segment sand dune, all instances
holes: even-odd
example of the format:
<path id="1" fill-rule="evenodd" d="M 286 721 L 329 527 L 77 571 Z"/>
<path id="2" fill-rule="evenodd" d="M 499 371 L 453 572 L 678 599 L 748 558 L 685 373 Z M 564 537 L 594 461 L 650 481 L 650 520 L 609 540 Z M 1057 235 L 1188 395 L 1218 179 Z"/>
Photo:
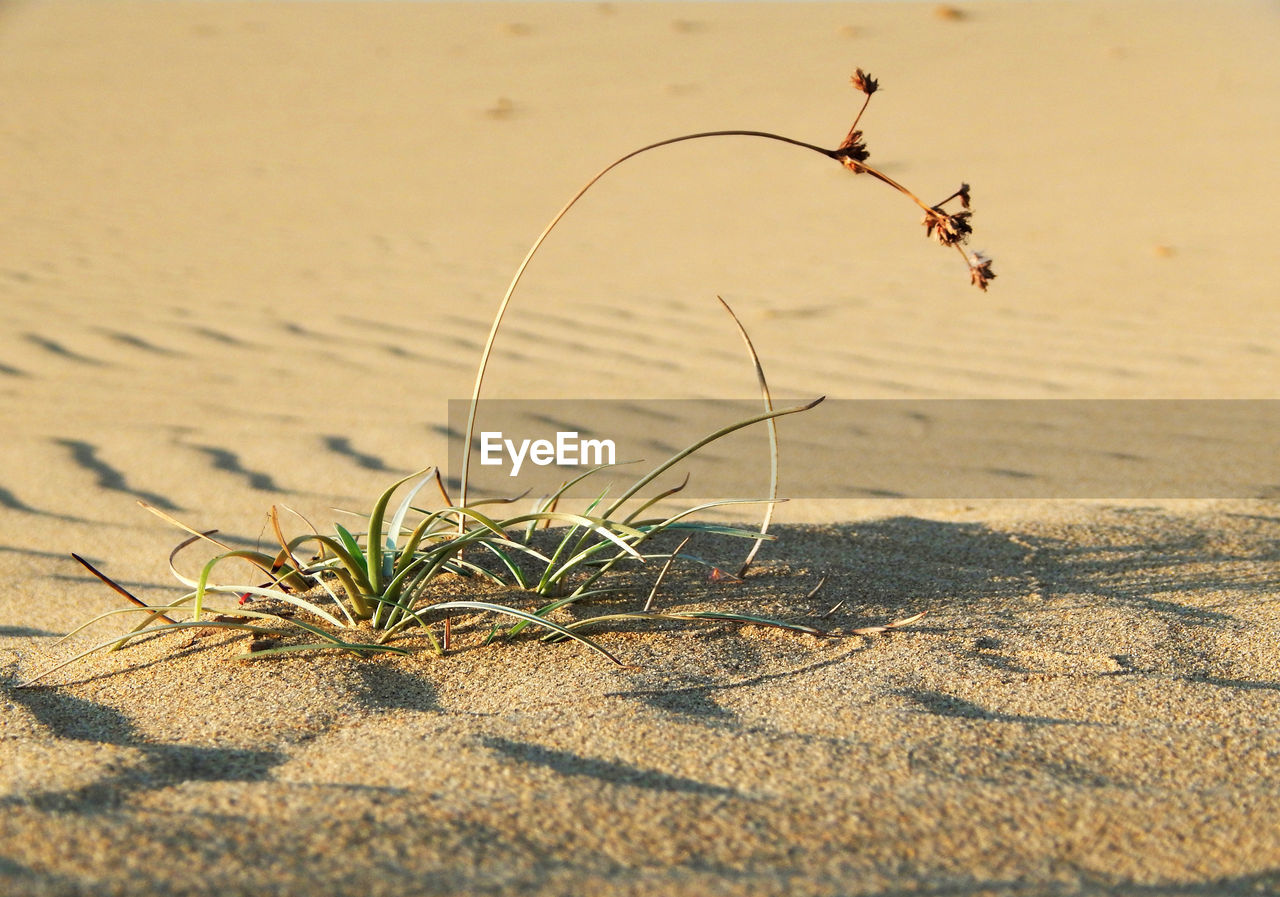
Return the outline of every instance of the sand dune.
<path id="1" fill-rule="evenodd" d="M 486 394 L 495 398 L 753 399 L 753 369 L 715 295 L 729 300 L 751 333 L 777 396 L 843 399 L 1277 399 L 1280 319 L 1268 204 L 1277 197 L 1278 16 L 1273 6 L 1079 2 L 935 4 L 48 3 L 0 4 L 0 676 L 0 891 L 13 894 L 186 893 L 1067 894 L 1259 893 L 1279 889 L 1275 501 L 803 500 L 779 506 L 782 536 L 741 586 L 677 570 L 663 601 L 815 619 L 839 632 L 928 610 L 926 621 L 888 637 L 825 638 L 713 626 L 602 635 L 635 668 L 616 668 L 579 648 L 523 642 L 455 653 L 363 662 L 328 656 L 239 664 L 243 640 L 171 635 L 64 669 L 39 690 L 10 686 L 89 642 L 53 638 L 120 601 L 68 557 L 76 550 L 146 601 L 174 597 L 166 555 L 182 534 L 137 507 L 140 499 L 242 546 L 267 539 L 272 504 L 327 522 L 338 508 L 363 508 L 392 480 L 445 458 L 449 399 L 466 398 L 496 303 L 531 240 L 588 176 L 631 148 L 690 131 L 749 127 L 836 146 L 860 101 L 846 78 L 859 65 L 882 80 L 862 124 L 874 163 L 930 200 L 972 184 L 976 248 L 990 250 L 998 277 L 987 294 L 971 288 L 962 259 L 921 238 L 918 209 L 882 185 L 797 148 L 734 137 L 680 144 L 631 161 L 588 193 L 531 266 L 496 349 Z"/>

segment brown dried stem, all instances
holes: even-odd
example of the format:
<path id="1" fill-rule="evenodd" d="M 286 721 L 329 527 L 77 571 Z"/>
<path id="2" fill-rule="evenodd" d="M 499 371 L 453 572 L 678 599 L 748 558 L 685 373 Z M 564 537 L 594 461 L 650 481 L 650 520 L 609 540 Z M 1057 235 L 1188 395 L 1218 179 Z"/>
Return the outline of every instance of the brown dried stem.
<path id="1" fill-rule="evenodd" d="M 723 137 L 754 137 L 780 142 L 814 152 L 838 162 L 855 173 L 865 173 L 893 188 L 916 203 L 925 213 L 924 221 L 928 235 L 937 237 L 944 245 L 955 246 L 969 267 L 972 283 L 984 290 L 995 276 L 991 269 L 991 261 L 980 253 L 969 256 L 960 245 L 969 234 L 968 188 L 967 184 L 938 205 L 930 206 L 899 182 L 865 163 L 867 152 L 857 125 L 879 83 L 859 68 L 852 79 L 854 87 L 864 93 L 865 99 L 844 142 L 836 149 L 827 149 L 804 141 L 765 131 L 736 129 L 692 133 L 655 142 L 623 155 L 593 175 L 556 214 L 538 236 L 517 268 L 499 305 L 485 343 L 475 378 L 464 439 L 460 487 L 460 504 L 467 504 L 471 449 L 478 403 L 493 346 L 515 291 L 531 261 L 549 235 L 586 192 L 608 173 L 630 159 L 655 149 L 687 141 Z M 966 210 L 952 215 L 941 209 L 945 202 L 961 197 Z"/>

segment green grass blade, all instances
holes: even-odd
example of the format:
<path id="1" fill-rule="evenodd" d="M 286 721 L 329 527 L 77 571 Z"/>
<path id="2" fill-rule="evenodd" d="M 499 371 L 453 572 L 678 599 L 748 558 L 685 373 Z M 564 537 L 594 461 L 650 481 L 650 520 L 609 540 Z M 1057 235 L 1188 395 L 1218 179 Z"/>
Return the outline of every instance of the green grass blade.
<path id="1" fill-rule="evenodd" d="M 522 568 L 514 561 L 509 552 L 495 545 L 489 540 L 482 540 L 480 544 L 498 559 L 511 575 L 514 582 L 521 589 L 529 589 L 529 581 Z"/>
<path id="2" fill-rule="evenodd" d="M 356 552 L 352 552 L 346 543 L 321 534 L 316 534 L 298 536 L 290 542 L 291 551 L 308 542 L 317 542 L 324 551 L 330 552 L 341 566 L 335 567 L 328 566 L 324 563 L 306 568 L 313 573 L 328 569 L 338 577 L 358 618 L 367 619 L 372 613 L 365 598 L 371 591 L 363 558 L 357 543 L 355 544 Z M 354 544 L 355 539 L 348 534 Z"/>
<path id="3" fill-rule="evenodd" d="M 687 473 L 679 485 L 667 489 L 646 500 L 638 507 L 624 518 L 624 522 L 628 524 L 633 524 L 636 517 L 661 501 L 684 490 L 687 486 L 689 481 L 689 474 Z"/>
<path id="4" fill-rule="evenodd" d="M 422 543 L 429 535 L 433 535 L 437 538 L 451 538 L 457 534 L 450 526 L 447 531 L 432 528 L 437 525 L 446 523 L 442 517 L 435 515 L 431 515 L 423 520 L 413 529 L 400 552 L 398 560 L 392 565 L 393 575 L 411 562 Z"/>
<path id="5" fill-rule="evenodd" d="M 459 600 L 434 603 L 426 606 L 413 614 L 421 621 L 420 614 L 434 611 L 455 609 L 488 612 L 517 618 L 560 634 L 565 638 L 569 638 L 581 643 L 620 666 L 626 665 L 609 651 L 591 640 L 575 634 L 564 626 L 542 618 L 531 613 L 507 606 L 487 602 Z"/>
<path id="6" fill-rule="evenodd" d="M 176 566 L 176 557 L 189 546 L 217 532 L 217 530 L 208 530 L 204 534 L 190 536 L 173 548 L 169 555 L 168 562 L 170 571 L 177 581 L 186 587 L 194 589 L 198 585 L 197 581 L 181 573 Z"/>
<path id="7" fill-rule="evenodd" d="M 498 574 L 463 559 L 456 559 L 445 565 L 445 569 L 464 575 L 475 576 L 489 581 L 500 586 L 507 587 L 511 584 L 505 580 Z"/>
<path id="8" fill-rule="evenodd" d="M 322 642 L 320 643 L 290 644 L 250 651 L 238 656 L 237 660 L 259 660 L 283 654 L 317 650 L 332 651 L 345 651 L 355 653 L 361 656 L 372 653 L 389 653 L 409 656 L 412 652 L 404 648 L 373 643 L 334 643 Z"/>
<path id="9" fill-rule="evenodd" d="M 429 467 L 411 476 L 421 476 L 420 481 L 414 484 L 397 508 L 391 519 L 388 530 L 388 540 L 393 545 L 398 545 L 404 521 L 412 505 L 412 501 L 421 489 L 432 481 L 435 468 Z"/>
<path id="10" fill-rule="evenodd" d="M 347 554 L 351 559 L 358 571 L 371 583 L 368 559 L 355 536 L 348 530 L 340 524 L 335 524 L 335 529 L 338 535 L 339 539 Z"/>
<path id="11" fill-rule="evenodd" d="M 668 530 L 692 531 L 696 533 L 748 539 L 757 539 L 769 541 L 776 540 L 775 536 L 752 529 L 746 529 L 725 524 L 718 524 L 702 521 L 677 521 L 670 523 L 661 523 L 652 530 L 653 534 Z"/>
<path id="12" fill-rule="evenodd" d="M 314 603 L 280 590 L 253 586 L 233 585 L 214 585 L 206 587 L 205 591 L 223 594 L 240 595 L 247 594 L 282 601 L 316 616 L 335 627 L 343 628 L 343 622 Z"/>
<path id="13" fill-rule="evenodd" d="M 637 462 L 622 462 L 615 464 L 604 464 L 596 466 L 565 482 L 554 492 L 541 501 L 534 512 L 547 512 L 554 511 L 559 501 L 571 488 L 599 471 L 612 467 L 622 466 Z M 596 508 L 607 492 L 607 487 L 596 500 L 592 501 L 586 510 L 587 515 Z M 526 542 L 530 539 L 537 525 L 537 521 L 530 521 L 526 533 Z"/>
<path id="14" fill-rule="evenodd" d="M 248 549 L 236 549 L 213 558 L 205 564 L 196 583 L 195 598 L 193 608 L 193 619 L 199 619 L 203 606 L 204 596 L 207 591 L 214 590 L 226 593 L 226 588 L 214 588 L 209 586 L 209 579 L 216 566 L 229 559 L 248 559 L 258 567 L 257 560 L 266 556 L 259 552 Z M 300 601 L 281 589 L 269 589 L 263 592 L 262 587 L 246 587 L 236 587 L 237 592 L 246 592 L 268 594 L 318 613 L 323 616 L 329 616 L 308 602 Z M 342 625 L 334 620 L 335 625 Z"/>
<path id="15" fill-rule="evenodd" d="M 751 503 L 757 500 L 720 500 L 689 508 L 663 520 L 645 522 L 644 537 L 633 542 L 633 546 L 639 546 L 647 539 L 667 529 L 680 529 L 709 532 L 721 527 L 716 524 L 694 522 L 680 523 L 683 518 L 705 509 L 722 505 L 747 503 Z M 578 592 L 587 589 L 615 566 L 622 557 L 614 557 L 604 562 L 603 565 L 578 586 Z M 761 538 L 760 533 L 743 530 L 739 533 L 746 538 Z M 762 537 L 772 539 L 772 536 L 766 535 Z"/>
<path id="16" fill-rule="evenodd" d="M 612 520 L 607 517 L 589 517 L 582 515 L 558 511 L 556 512 L 536 512 L 503 520 L 501 525 L 511 527 L 531 519 L 558 521 L 583 527 L 594 532 L 618 546 L 620 550 L 638 559 L 642 559 L 638 552 L 614 533 L 614 529 L 623 535 L 633 538 L 643 538 L 644 532 L 635 528 Z"/>
<path id="17" fill-rule="evenodd" d="M 102 613 L 80 624 L 54 641 L 52 645 L 57 646 L 95 624 L 110 617 L 127 614 L 146 613 L 150 615 L 145 620 L 135 628 L 139 630 L 144 628 L 154 620 L 159 619 L 171 623 L 184 621 L 172 619 L 162 612 L 181 608 L 186 602 L 180 599 L 167 605 L 157 606 L 146 605 L 135 607 L 119 608 Z M 131 637 L 131 632 L 117 638 L 126 639 Z"/>
<path id="18" fill-rule="evenodd" d="M 387 508 L 394 493 L 404 484 L 417 477 L 429 472 L 430 467 L 398 480 L 385 490 L 375 502 L 369 516 L 367 543 L 367 559 L 366 570 L 370 585 L 370 594 L 381 595 L 383 591 L 384 570 L 383 565 L 384 538 L 383 525 Z"/>
<path id="19" fill-rule="evenodd" d="M 548 614 L 556 610 L 587 598 L 608 594 L 613 594 L 625 590 L 618 588 L 606 588 L 581 593 L 576 592 L 571 595 L 560 598 L 541 606 L 532 612 L 536 616 L 543 618 Z M 522 620 L 511 627 L 506 633 L 507 637 L 514 637 L 529 625 L 528 621 Z"/>

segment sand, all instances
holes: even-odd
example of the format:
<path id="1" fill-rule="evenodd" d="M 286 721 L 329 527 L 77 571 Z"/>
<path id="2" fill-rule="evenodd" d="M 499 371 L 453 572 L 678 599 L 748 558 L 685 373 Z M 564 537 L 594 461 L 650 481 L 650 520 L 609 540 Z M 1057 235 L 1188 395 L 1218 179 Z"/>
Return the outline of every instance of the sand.
<path id="1" fill-rule="evenodd" d="M 243 637 L 168 635 L 62 669 L 31 690 L 12 685 L 93 642 L 55 637 L 122 602 L 68 557 L 75 550 L 147 601 L 174 597 L 167 553 L 182 534 L 137 507 L 139 498 L 236 541 L 269 540 L 266 512 L 274 503 L 326 521 L 444 455 L 448 399 L 465 398 L 496 302 L 532 239 L 585 178 L 628 149 L 687 131 L 750 127 L 835 146 L 860 100 L 846 80 L 857 65 L 882 81 L 862 125 L 875 164 L 931 200 L 971 183 L 976 237 L 999 275 L 987 294 L 971 288 L 961 259 L 920 238 L 918 210 L 883 186 L 795 148 L 726 137 L 655 151 L 609 176 L 578 206 L 531 266 L 495 355 L 488 394 L 507 398 L 751 398 L 755 378 L 716 294 L 729 299 L 752 334 L 777 395 L 842 399 L 1275 399 L 1280 391 L 1280 312 L 1268 209 L 1279 197 L 1275 4 L 1100 3 L 807 4 L 51 3 L 0 4 L 0 719 L 0 892 L 7 894 L 1247 894 L 1280 892 L 1279 511 L 1274 500 L 857 499 L 789 502 L 755 572 L 740 585 L 676 567 L 658 595 L 663 606 L 771 614 L 830 628 L 831 638 L 717 624 L 615 629 L 598 637 L 628 665 L 616 667 L 580 646 L 523 640 L 481 648 L 476 625 L 461 627 L 456 653 L 367 660 L 319 654 L 245 664 Z M 925 620 L 888 636 L 849 633 L 922 611 Z M 653 569 L 627 582 L 647 592 Z"/>

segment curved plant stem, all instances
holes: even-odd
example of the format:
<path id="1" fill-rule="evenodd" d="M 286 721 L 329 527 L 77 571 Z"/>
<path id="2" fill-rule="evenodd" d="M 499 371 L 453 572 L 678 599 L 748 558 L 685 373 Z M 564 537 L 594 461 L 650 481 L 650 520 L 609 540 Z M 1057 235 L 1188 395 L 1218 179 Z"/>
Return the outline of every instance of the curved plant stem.
<path id="1" fill-rule="evenodd" d="M 681 142 L 709 138 L 738 136 L 768 139 L 799 147 L 839 161 L 839 151 L 826 149 L 813 144 L 769 132 L 750 130 L 721 130 L 688 134 L 653 143 L 628 153 L 607 165 L 587 181 L 579 190 L 556 214 L 539 235 L 517 268 L 497 311 L 486 340 L 477 371 L 470 403 L 463 447 L 459 504 L 465 506 L 467 502 L 471 451 L 478 403 L 493 346 L 512 297 L 527 267 L 545 240 L 564 217 L 590 188 L 612 170 L 628 160 L 649 151 Z M 888 178 L 877 173 L 880 179 L 915 198 L 912 194 Z M 862 166 L 869 174 L 874 170 Z"/>

